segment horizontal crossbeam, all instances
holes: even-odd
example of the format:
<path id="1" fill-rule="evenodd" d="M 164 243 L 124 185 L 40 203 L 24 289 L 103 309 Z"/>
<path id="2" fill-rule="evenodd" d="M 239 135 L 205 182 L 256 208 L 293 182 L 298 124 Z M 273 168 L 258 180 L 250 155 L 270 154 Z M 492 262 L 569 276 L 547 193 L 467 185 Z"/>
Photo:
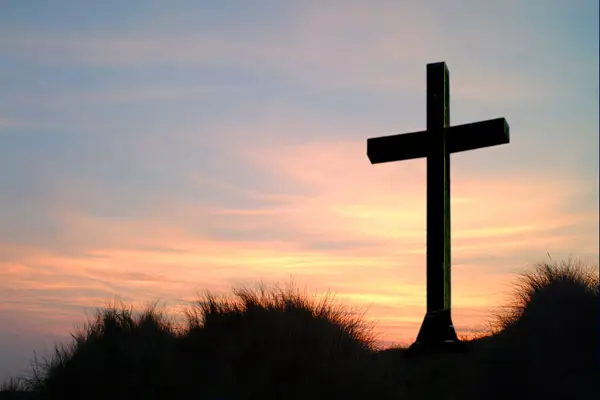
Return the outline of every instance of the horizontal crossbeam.
<path id="1" fill-rule="evenodd" d="M 510 143 L 509 126 L 505 118 L 498 118 L 490 120 L 454 126 L 450 127 L 446 137 L 449 153 L 453 153 Z M 427 130 L 418 132 L 372 138 L 367 140 L 367 156 L 372 164 L 422 158 L 427 156 L 429 139 Z"/>

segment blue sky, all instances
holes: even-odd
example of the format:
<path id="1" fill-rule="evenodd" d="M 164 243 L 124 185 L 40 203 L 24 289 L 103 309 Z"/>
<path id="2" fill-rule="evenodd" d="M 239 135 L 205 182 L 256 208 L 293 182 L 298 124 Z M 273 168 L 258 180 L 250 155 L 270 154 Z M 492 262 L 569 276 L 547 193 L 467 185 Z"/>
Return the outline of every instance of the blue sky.
<path id="1" fill-rule="evenodd" d="M 237 281 L 285 282 L 290 276 L 317 293 L 331 288 L 349 305 L 371 305 L 367 317 L 375 320 L 383 342 L 413 340 L 424 312 L 425 160 L 370 166 L 366 157 L 366 138 L 425 129 L 425 65 L 445 60 L 450 68 L 452 125 L 505 116 L 511 127 L 511 144 L 452 156 L 453 234 L 453 302 L 456 327 L 465 331 L 484 326 L 490 307 L 502 300 L 514 271 L 546 257 L 580 256 L 596 264 L 598 254 L 598 1 L 484 1 L 305 1 L 301 2 L 107 1 L 99 3 L 66 1 L 5 2 L 0 13 L 0 256 L 0 354 L 0 376 L 26 368 L 34 350 L 41 351 L 85 319 L 85 314 L 116 295 L 135 304 L 161 298 L 175 311 L 206 287 L 224 293 Z"/>

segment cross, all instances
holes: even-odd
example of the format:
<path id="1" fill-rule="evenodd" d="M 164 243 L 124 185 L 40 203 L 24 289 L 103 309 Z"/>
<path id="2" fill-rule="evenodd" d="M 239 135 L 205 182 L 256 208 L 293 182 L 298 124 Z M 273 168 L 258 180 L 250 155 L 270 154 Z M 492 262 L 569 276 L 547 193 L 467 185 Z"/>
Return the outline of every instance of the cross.
<path id="1" fill-rule="evenodd" d="M 426 177 L 427 183 L 427 237 L 426 263 L 427 291 L 427 311 L 415 343 L 410 347 L 407 355 L 447 349 L 463 349 L 462 343 L 458 340 L 451 318 L 451 294 L 450 163 L 450 154 L 465 151 L 509 143 L 509 126 L 504 118 L 500 118 L 450 127 L 449 94 L 449 72 L 445 62 L 427 64 L 427 101 L 426 131 L 367 139 L 367 154 L 371 163 L 375 164 L 426 157 L 427 169 Z"/>

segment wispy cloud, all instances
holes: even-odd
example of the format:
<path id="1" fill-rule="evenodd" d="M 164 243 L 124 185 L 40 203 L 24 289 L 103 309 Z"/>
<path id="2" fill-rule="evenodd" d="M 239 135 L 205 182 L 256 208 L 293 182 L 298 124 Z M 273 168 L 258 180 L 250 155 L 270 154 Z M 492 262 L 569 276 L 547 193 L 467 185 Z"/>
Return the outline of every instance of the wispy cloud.
<path id="1" fill-rule="evenodd" d="M 559 80 L 548 86 L 548 80 L 562 72 L 554 64 L 536 65 L 537 60 L 547 62 L 555 57 L 550 51 L 526 63 L 525 58 L 534 51 L 542 51 L 538 44 L 540 40 L 550 40 L 537 26 L 549 21 L 530 20 L 525 24 L 523 10 L 512 6 L 485 8 L 467 1 L 470 11 L 469 18 L 460 18 L 460 25 L 455 20 L 459 7 L 450 12 L 447 5 L 438 4 L 439 12 L 425 4 L 392 3 L 382 2 L 376 8 L 360 3 L 347 4 L 342 11 L 336 4 L 315 4 L 278 16 L 286 23 L 279 25 L 278 35 L 259 29 L 248 31 L 243 25 L 239 28 L 224 25 L 222 29 L 208 30 L 165 27 L 167 20 L 191 25 L 195 22 L 184 15 L 169 13 L 163 23 L 142 25 L 137 32 L 129 30 L 111 34 L 96 33 L 75 37 L 66 32 L 57 34 L 23 32 L 0 40 L 0 49 L 16 57 L 53 66 L 78 66 L 92 68 L 144 68 L 165 66 L 185 68 L 202 68 L 209 74 L 221 75 L 228 72 L 263 74 L 291 83 L 295 82 L 317 88 L 357 89 L 393 93 L 403 92 L 422 93 L 423 63 L 444 59 L 464 72 L 456 77 L 453 97 L 474 102 L 487 103 L 517 102 L 530 104 L 573 88 Z M 590 64 L 562 63 L 561 67 L 574 73 L 590 71 Z M 503 21 L 511 19 L 523 22 L 506 29 Z M 506 61 L 523 57 L 520 69 Z M 446 30 L 452 30 L 456 35 L 443 35 Z M 500 39 L 497 35 L 498 31 L 504 32 Z M 469 34 L 476 28 L 478 35 Z M 553 40 L 564 40 L 556 35 Z M 480 73 L 486 64 L 485 74 Z"/>

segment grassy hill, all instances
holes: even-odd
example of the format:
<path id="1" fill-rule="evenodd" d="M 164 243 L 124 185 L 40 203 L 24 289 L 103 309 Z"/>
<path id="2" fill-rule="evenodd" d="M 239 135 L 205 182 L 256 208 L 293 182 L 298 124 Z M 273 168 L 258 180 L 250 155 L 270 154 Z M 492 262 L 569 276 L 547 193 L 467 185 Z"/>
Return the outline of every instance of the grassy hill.
<path id="1" fill-rule="evenodd" d="M 57 345 L 50 359 L 35 360 L 31 376 L 12 379 L 4 383 L 0 398 L 81 399 L 349 399 L 503 399 L 524 398 L 569 399 L 590 398 L 599 395 L 598 308 L 598 271 L 572 261 L 540 263 L 532 272 L 521 275 L 516 282 L 513 303 L 495 315 L 494 328 L 487 336 L 468 341 L 466 353 L 433 355 L 406 359 L 402 348 L 377 349 L 371 328 L 363 323 L 361 317 L 334 303 L 330 295 L 314 301 L 293 288 L 267 290 L 263 287 L 236 289 L 234 301 L 206 294 L 186 312 L 186 325 L 178 326 L 154 305 L 139 313 L 121 304 L 102 309 L 81 330 L 73 334 L 70 345 Z"/>

